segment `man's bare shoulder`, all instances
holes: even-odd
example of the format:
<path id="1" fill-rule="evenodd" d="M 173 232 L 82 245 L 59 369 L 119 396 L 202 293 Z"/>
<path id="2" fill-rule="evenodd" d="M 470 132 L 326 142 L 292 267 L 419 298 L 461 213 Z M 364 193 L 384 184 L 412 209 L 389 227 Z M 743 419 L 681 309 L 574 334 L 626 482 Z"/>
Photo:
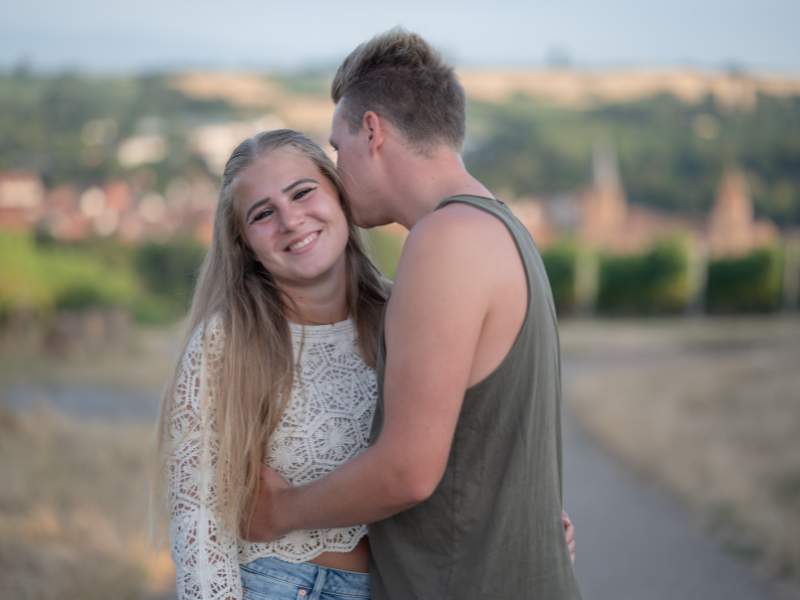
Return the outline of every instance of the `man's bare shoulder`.
<path id="1" fill-rule="evenodd" d="M 503 239 L 510 239 L 508 232 L 504 224 L 494 216 L 484 211 L 469 205 L 454 203 L 432 212 L 424 217 L 412 228 L 407 240 L 406 244 L 417 245 L 432 245 L 447 246 L 453 248 L 460 248 L 461 252 L 473 250 L 479 252 L 484 244 L 496 243 Z"/>
<path id="2" fill-rule="evenodd" d="M 514 266 L 519 260 L 515 243 L 502 221 L 485 211 L 463 204 L 451 204 L 425 216 L 412 229 L 405 243 L 395 279 L 395 292 L 409 284 L 415 287 L 422 285 L 445 285 L 454 290 L 470 290 L 471 297 L 504 287 L 517 273 Z"/>

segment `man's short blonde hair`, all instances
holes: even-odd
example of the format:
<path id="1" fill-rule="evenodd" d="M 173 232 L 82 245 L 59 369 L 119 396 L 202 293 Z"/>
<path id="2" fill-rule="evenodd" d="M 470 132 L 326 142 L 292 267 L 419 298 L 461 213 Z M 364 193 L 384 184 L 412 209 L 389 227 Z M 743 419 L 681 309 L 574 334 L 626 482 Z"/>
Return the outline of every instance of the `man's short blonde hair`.
<path id="1" fill-rule="evenodd" d="M 466 128 L 466 96 L 452 66 L 444 62 L 440 54 L 418 35 L 396 27 L 361 44 L 347 57 L 337 71 L 332 84 L 331 97 L 336 104 L 345 98 L 343 113 L 352 134 L 359 130 L 364 113 L 371 110 L 390 121 L 407 139 L 414 148 L 424 154 L 442 143 L 457 152 L 462 151 Z"/>

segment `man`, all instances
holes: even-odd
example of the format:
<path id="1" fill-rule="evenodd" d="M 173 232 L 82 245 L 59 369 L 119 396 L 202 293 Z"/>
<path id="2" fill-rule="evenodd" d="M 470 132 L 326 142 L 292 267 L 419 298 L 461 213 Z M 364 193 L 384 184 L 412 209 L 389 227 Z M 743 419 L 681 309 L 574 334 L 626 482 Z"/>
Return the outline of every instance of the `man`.
<path id="1" fill-rule="evenodd" d="M 344 62 L 334 78 L 332 94 L 335 106 L 331 139 L 357 224 L 367 228 L 397 221 L 409 229 L 386 312 L 377 369 L 380 392 L 369 450 L 310 485 L 289 489 L 273 472 L 265 471 L 259 508 L 247 537 L 265 542 L 295 530 L 370 523 L 371 567 L 373 598 L 500 598 L 506 596 L 571 600 L 581 598 L 561 520 L 560 360 L 555 311 L 545 270 L 530 236 L 504 205 L 467 172 L 460 157 L 465 135 L 465 94 L 454 72 L 421 37 L 396 28 L 359 46 Z"/>

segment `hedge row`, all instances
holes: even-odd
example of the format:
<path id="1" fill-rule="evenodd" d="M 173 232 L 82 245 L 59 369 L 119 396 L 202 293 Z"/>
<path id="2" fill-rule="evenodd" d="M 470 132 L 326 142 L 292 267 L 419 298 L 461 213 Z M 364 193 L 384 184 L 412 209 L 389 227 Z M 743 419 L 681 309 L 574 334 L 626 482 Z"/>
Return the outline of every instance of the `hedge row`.
<path id="1" fill-rule="evenodd" d="M 20 310 L 31 311 L 42 316 L 59 308 L 73 309 L 94 305 L 127 305 L 134 296 L 137 288 L 135 279 L 128 273 L 111 270 L 93 257 L 70 248 L 55 248 L 39 249 L 29 235 L 3 232 L 0 238 L 0 318 Z"/>
<path id="2" fill-rule="evenodd" d="M 776 310 L 781 307 L 783 287 L 784 253 L 780 247 L 770 247 L 757 250 L 742 258 L 718 260 L 709 264 L 705 307 L 708 313 L 756 312 L 768 312 Z"/>
<path id="3" fill-rule="evenodd" d="M 628 314 L 655 314 L 676 313 L 683 310 L 687 301 L 687 272 L 688 258 L 685 245 L 682 240 L 676 238 L 657 243 L 649 252 L 641 255 L 618 256 L 612 255 L 602 255 L 599 260 L 598 285 L 596 307 L 599 313 Z"/>
<path id="4" fill-rule="evenodd" d="M 688 278 L 689 257 L 687 244 L 683 238 L 670 238 L 657 243 L 648 253 L 632 255 L 620 255 L 600 253 L 592 257 L 597 283 L 593 305 L 597 313 L 603 315 L 634 315 L 675 314 L 685 311 L 689 305 L 696 303 Z M 707 265 L 704 289 L 698 290 L 704 312 L 711 314 L 747 313 L 775 311 L 781 307 L 783 290 L 784 248 L 777 245 L 755 250 L 743 257 L 710 260 Z M 562 314 L 575 310 L 577 267 L 581 250 L 573 241 L 566 241 L 544 249 L 541 253 L 550 281 L 557 310 Z"/>
<path id="5" fill-rule="evenodd" d="M 577 271 L 576 267 L 578 258 L 578 247 L 573 241 L 563 241 L 541 251 L 541 256 L 543 260 L 550 283 L 556 308 L 559 314 L 571 312 L 575 307 L 575 287 Z"/>
<path id="6" fill-rule="evenodd" d="M 194 278 L 204 253 L 202 246 L 190 240 L 130 247 L 103 240 L 92 240 L 76 246 L 38 243 L 30 235 L 0 231 L 0 321 L 19 309 L 44 316 L 57 309 L 76 309 L 100 305 L 120 305 L 129 307 L 140 321 L 167 322 L 179 316 L 189 304 Z M 660 241 L 647 253 L 636 255 L 599 254 L 590 256 L 572 240 L 566 240 L 545 249 L 541 253 L 550 281 L 557 310 L 561 315 L 575 310 L 579 262 L 593 265 L 596 284 L 593 306 L 598 314 L 620 315 L 672 314 L 681 312 L 698 299 L 689 297 L 687 244 L 680 237 Z M 709 314 L 775 311 L 782 305 L 784 252 L 780 245 L 753 251 L 744 257 L 713 260 L 708 263 L 705 289 L 700 292 L 704 310 Z M 382 232 L 374 232 L 369 235 L 374 254 L 381 264 L 383 273 L 391 278 L 402 244 Z"/>
<path id="7" fill-rule="evenodd" d="M 76 310 L 96 306 L 123 306 L 129 308 L 140 322 L 169 322 L 180 316 L 189 304 L 195 276 L 204 252 L 200 245 L 190 240 L 182 240 L 165 244 L 151 243 L 136 247 L 123 245 L 111 240 L 89 240 L 73 245 L 56 244 L 47 240 L 36 240 L 29 234 L 0 231 L 0 322 L 17 311 L 32 313 L 43 318 L 58 309 Z"/>

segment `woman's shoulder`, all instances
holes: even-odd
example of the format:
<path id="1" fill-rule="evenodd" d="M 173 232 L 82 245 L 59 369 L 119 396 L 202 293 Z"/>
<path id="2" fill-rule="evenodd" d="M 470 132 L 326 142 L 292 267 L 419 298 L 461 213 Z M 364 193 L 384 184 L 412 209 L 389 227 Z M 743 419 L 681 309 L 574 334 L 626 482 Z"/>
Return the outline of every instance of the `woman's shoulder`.
<path id="1" fill-rule="evenodd" d="M 187 353 L 190 352 L 200 350 L 205 347 L 215 351 L 221 351 L 224 344 L 225 334 L 225 330 L 222 316 L 220 312 L 215 312 L 204 319 L 194 327 L 187 348 Z"/>

